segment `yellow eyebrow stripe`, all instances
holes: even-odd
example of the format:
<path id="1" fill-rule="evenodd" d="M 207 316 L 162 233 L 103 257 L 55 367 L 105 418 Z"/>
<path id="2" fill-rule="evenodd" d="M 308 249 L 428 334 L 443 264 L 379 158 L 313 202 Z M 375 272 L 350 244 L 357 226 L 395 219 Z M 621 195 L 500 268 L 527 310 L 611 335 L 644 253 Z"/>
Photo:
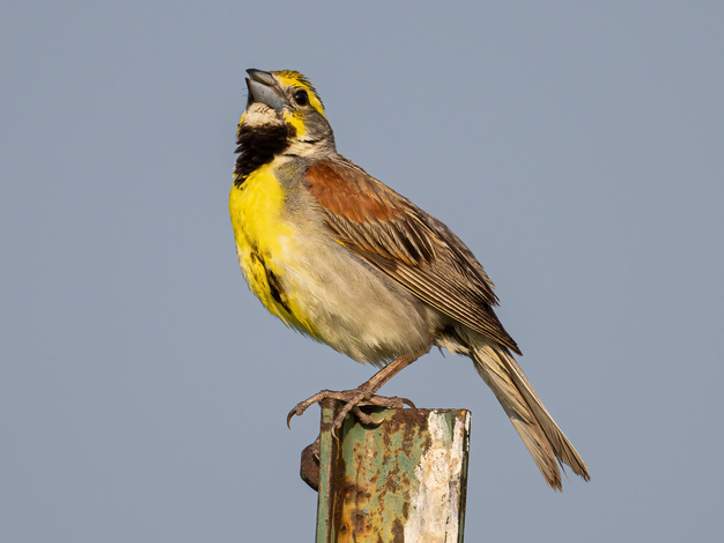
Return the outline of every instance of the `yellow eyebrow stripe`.
<path id="1" fill-rule="evenodd" d="M 301 73 L 289 70 L 275 71 L 273 73 L 281 85 L 285 87 L 296 87 L 305 89 L 309 96 L 310 105 L 319 113 L 326 118 L 326 114 L 322 103 L 315 90 Z"/>

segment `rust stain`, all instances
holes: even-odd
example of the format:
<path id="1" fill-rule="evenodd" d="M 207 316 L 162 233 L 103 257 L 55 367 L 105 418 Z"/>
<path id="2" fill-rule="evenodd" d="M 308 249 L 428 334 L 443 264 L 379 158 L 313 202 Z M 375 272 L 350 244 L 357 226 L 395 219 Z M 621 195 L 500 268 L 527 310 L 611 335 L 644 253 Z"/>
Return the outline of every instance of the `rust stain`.
<path id="1" fill-rule="evenodd" d="M 404 543 L 406 525 L 415 509 L 413 493 L 419 484 L 415 470 L 420 455 L 429 450 L 433 443 L 428 426 L 428 416 L 434 410 L 424 409 L 408 409 L 386 410 L 369 408 L 370 414 L 379 413 L 383 420 L 379 426 L 364 427 L 360 424 L 347 421 L 341 433 L 341 439 L 334 444 L 333 464 L 330 475 L 330 486 L 332 490 L 328 512 L 333 528 L 326 543 Z M 465 497 L 463 493 L 462 500 L 463 508 Z"/>
<path id="2" fill-rule="evenodd" d="M 395 519 L 392 529 L 393 539 L 392 543 L 404 543 L 405 538 L 404 535 L 404 527 L 402 523 L 399 519 Z"/>

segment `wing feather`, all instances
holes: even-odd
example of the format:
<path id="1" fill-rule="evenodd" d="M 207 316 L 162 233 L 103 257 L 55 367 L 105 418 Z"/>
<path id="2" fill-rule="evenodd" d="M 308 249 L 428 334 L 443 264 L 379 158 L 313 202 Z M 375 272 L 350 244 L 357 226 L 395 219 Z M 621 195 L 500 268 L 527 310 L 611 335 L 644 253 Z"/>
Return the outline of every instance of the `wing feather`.
<path id="1" fill-rule="evenodd" d="M 304 181 L 324 214 L 326 224 L 339 242 L 394 280 L 423 301 L 449 317 L 488 337 L 515 352 L 520 353 L 518 346 L 501 324 L 492 307 L 498 303 L 492 282 L 481 265 L 462 241 L 443 224 L 345 158 L 319 160 L 307 169 Z"/>

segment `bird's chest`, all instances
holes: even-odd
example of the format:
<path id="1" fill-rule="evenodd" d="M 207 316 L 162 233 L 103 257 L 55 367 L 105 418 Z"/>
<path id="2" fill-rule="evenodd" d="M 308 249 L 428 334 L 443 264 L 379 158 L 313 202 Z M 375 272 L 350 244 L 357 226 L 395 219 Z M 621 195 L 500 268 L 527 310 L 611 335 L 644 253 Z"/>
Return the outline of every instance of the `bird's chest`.
<path id="1" fill-rule="evenodd" d="M 294 293 L 288 290 L 285 276 L 298 258 L 300 247 L 297 228 L 285 218 L 284 208 L 285 200 L 284 188 L 277 179 L 271 165 L 265 165 L 252 172 L 241 185 L 232 186 L 229 203 L 231 219 L 240 265 L 251 290 L 269 311 L 290 325 L 313 335 L 313 332 L 295 299 Z"/>

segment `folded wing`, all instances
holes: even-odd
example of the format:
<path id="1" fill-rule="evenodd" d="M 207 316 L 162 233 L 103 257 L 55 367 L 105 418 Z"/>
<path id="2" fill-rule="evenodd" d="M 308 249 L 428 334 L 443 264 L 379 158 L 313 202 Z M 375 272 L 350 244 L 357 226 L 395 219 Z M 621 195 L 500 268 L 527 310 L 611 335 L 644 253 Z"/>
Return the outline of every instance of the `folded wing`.
<path id="1" fill-rule="evenodd" d="M 326 223 L 339 243 L 397 282 L 420 299 L 452 319 L 486 336 L 500 345 L 520 354 L 518 346 L 501 324 L 493 310 L 498 301 L 493 289 L 493 284 L 483 268 L 463 242 L 443 224 L 385 185 L 352 163 L 341 159 L 327 159 L 314 163 L 306 172 L 304 181 L 324 214 Z"/>

